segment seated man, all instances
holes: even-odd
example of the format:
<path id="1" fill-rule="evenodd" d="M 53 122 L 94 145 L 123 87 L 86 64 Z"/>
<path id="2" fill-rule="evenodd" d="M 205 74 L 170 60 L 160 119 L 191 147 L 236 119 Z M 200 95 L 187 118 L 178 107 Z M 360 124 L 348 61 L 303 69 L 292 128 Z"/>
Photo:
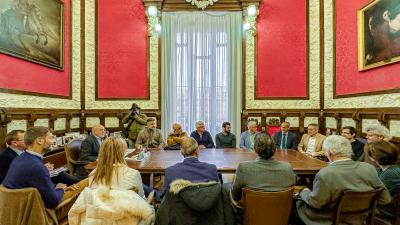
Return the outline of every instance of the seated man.
<path id="1" fill-rule="evenodd" d="M 222 125 L 223 131 L 216 135 L 215 139 L 216 141 L 216 148 L 236 148 L 236 136 L 230 132 L 231 127 L 229 122 L 224 122 Z"/>
<path id="2" fill-rule="evenodd" d="M 184 161 L 167 168 L 165 172 L 165 178 L 162 193 L 163 196 L 169 190 L 171 182 L 177 179 L 182 179 L 194 182 L 219 181 L 217 169 L 215 165 L 202 162 L 198 161 L 199 152 L 199 148 L 197 143 L 194 138 L 190 137 L 191 138 L 183 138 L 181 146 L 181 152 L 184 157 Z"/>
<path id="3" fill-rule="evenodd" d="M 162 149 L 166 146 L 165 145 L 161 131 L 158 129 L 156 127 L 155 119 L 153 118 L 148 118 L 147 121 L 147 127 L 143 129 L 143 130 L 139 132 L 136 142 L 136 149 L 147 148 L 155 148 Z"/>
<path id="4" fill-rule="evenodd" d="M 10 165 L 14 158 L 23 153 L 26 148 L 25 144 L 24 143 L 24 135 L 25 131 L 21 130 L 13 130 L 6 135 L 5 141 L 8 147 L 2 152 L 0 154 L 0 182 L 1 184 L 6 175 Z"/>
<path id="5" fill-rule="evenodd" d="M 341 131 L 341 135 L 350 141 L 352 148 L 352 154 L 351 159 L 355 161 L 357 161 L 361 156 L 363 154 L 364 144 L 356 139 L 355 139 L 357 132 L 355 128 L 350 126 L 345 126 L 347 127 L 343 127 Z"/>
<path id="6" fill-rule="evenodd" d="M 92 129 L 92 131 L 90 135 L 82 142 L 81 147 L 80 157 L 79 157 L 81 161 L 96 161 L 98 157 L 100 146 L 105 136 L 105 129 L 103 125 L 97 124 Z"/>
<path id="7" fill-rule="evenodd" d="M 275 153 L 276 149 L 275 143 L 269 135 L 262 133 L 256 135 L 254 149 L 258 156 L 256 160 L 240 163 L 236 171 L 236 175 L 231 192 L 231 198 L 235 206 L 240 199 L 241 201 L 242 193 L 242 188 L 246 188 L 261 191 L 280 191 L 288 189 L 295 184 L 295 175 L 290 164 L 286 162 L 280 162 L 273 159 L 272 158 Z"/>
<path id="8" fill-rule="evenodd" d="M 184 131 L 182 131 L 182 126 L 178 123 L 174 123 L 172 126 L 173 130 L 174 131 L 168 134 L 167 143 L 167 149 L 174 150 L 180 150 L 181 146 L 182 138 L 187 137 L 187 133 Z"/>
<path id="9" fill-rule="evenodd" d="M 25 131 L 21 130 L 13 130 L 6 135 L 6 142 L 8 146 L 0 155 L 0 184 L 6 176 L 8 170 L 11 163 L 17 156 L 22 154 L 26 150 L 26 146 L 24 142 Z M 55 174 L 51 177 L 52 182 L 56 184 L 59 183 L 63 183 L 69 185 L 75 184 L 75 183 L 79 182 L 79 179 L 75 177 L 70 175 L 63 170 L 61 173 Z M 52 172 L 54 168 L 54 165 L 50 163 L 46 163 L 45 165 L 49 171 Z"/>
<path id="10" fill-rule="evenodd" d="M 194 138 L 197 142 L 199 146 L 199 149 L 212 148 L 216 147 L 215 146 L 212 138 L 210 133 L 209 132 L 205 130 L 205 125 L 203 121 L 197 121 L 195 125 L 196 126 L 196 130 L 191 133 L 190 137 Z"/>
<path id="11" fill-rule="evenodd" d="M 295 133 L 289 131 L 290 129 L 290 123 L 285 121 L 281 123 L 281 131 L 275 133 L 274 136 L 274 141 L 277 147 L 278 147 L 281 149 L 297 149 L 297 137 Z"/>
<path id="12" fill-rule="evenodd" d="M 297 202 L 297 212 L 302 221 L 306 224 L 331 224 L 334 217 L 335 208 L 337 204 L 338 199 L 344 191 L 365 192 L 380 188 L 385 188 L 378 197 L 378 202 L 384 204 L 390 203 L 391 198 L 389 193 L 379 178 L 377 173 L 374 167 L 366 163 L 351 160 L 351 155 L 352 151 L 350 142 L 344 137 L 336 135 L 328 136 L 323 144 L 323 148 L 330 162 L 328 166 L 320 170 L 316 175 L 313 185 L 313 191 L 306 188 L 300 193 L 301 201 Z M 357 221 L 363 218 L 347 217 L 343 217 L 341 222 L 351 224 L 364 224 Z"/>
<path id="13" fill-rule="evenodd" d="M 390 141 L 392 138 L 389 131 L 385 126 L 381 125 L 371 125 L 366 128 L 367 134 L 367 142 L 370 143 L 378 141 Z M 371 156 L 370 156 L 365 148 L 364 148 L 362 153 L 358 160 L 364 162 L 366 162 L 372 165 L 378 170 L 380 170 L 380 167 L 378 163 L 374 160 L 372 160 Z"/>
<path id="14" fill-rule="evenodd" d="M 247 125 L 248 129 L 248 130 L 242 133 L 241 132 L 240 141 L 239 147 L 244 149 L 253 150 L 254 150 L 254 140 L 257 133 L 259 133 L 257 130 L 257 123 L 254 121 L 249 121 Z"/>
<path id="15" fill-rule="evenodd" d="M 302 153 L 309 155 L 313 157 L 324 157 L 324 152 L 322 149 L 322 145 L 325 139 L 324 135 L 318 133 L 318 125 L 313 123 L 311 123 L 310 125 L 309 123 L 307 130 L 307 134 L 304 134 L 298 146 L 298 150 Z"/>
<path id="16" fill-rule="evenodd" d="M 26 151 L 14 159 L 11 164 L 6 176 L 3 181 L 4 186 L 10 189 L 16 189 L 32 187 L 37 188 L 40 194 L 46 208 L 55 208 L 60 203 L 63 198 L 65 190 L 75 190 L 77 186 L 66 187 L 66 185 L 60 183 L 55 186 L 50 179 L 49 171 L 43 163 L 43 156 L 42 156 L 46 149 L 49 149 L 53 141 L 53 136 L 47 127 L 32 127 L 27 130 L 25 136 L 24 140 L 27 147 Z"/>

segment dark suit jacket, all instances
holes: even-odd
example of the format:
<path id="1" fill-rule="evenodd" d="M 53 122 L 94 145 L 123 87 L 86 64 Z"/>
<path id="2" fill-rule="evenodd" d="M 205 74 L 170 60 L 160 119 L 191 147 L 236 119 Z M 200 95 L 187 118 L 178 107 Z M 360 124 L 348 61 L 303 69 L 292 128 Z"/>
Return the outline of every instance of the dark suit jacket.
<path id="1" fill-rule="evenodd" d="M 182 179 L 194 182 L 205 182 L 213 180 L 215 181 L 219 181 L 217 169 L 216 165 L 205 163 L 206 162 L 201 162 L 195 157 L 189 157 L 184 159 L 183 163 L 178 163 L 172 166 L 167 168 L 165 172 L 165 179 L 163 187 L 163 196 L 169 189 L 170 183 L 176 179 Z"/>
<path id="2" fill-rule="evenodd" d="M 18 154 L 10 148 L 9 147 L 0 153 L 0 182 L 1 184 L 6 175 L 10 165 L 14 158 L 18 156 Z"/>
<path id="3" fill-rule="evenodd" d="M 99 150 L 100 146 L 98 141 L 95 136 L 96 135 L 91 134 L 82 142 L 80 156 L 80 160 L 85 161 L 96 161 L 96 160 L 98 157 Z"/>
<path id="4" fill-rule="evenodd" d="M 287 134 L 286 147 L 286 149 L 297 149 L 297 137 L 295 133 L 289 131 Z M 282 131 L 278 131 L 280 132 L 276 132 L 274 136 L 274 141 L 277 147 L 280 147 L 282 135 Z"/>

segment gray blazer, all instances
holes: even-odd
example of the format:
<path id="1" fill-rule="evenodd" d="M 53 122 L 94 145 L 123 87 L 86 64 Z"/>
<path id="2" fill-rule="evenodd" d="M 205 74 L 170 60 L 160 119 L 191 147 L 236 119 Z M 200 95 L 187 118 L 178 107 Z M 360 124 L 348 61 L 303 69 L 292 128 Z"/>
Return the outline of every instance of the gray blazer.
<path id="1" fill-rule="evenodd" d="M 241 133 L 240 138 L 240 142 L 239 147 L 241 148 L 245 148 L 250 149 L 250 133 L 247 129 L 247 131 Z M 256 131 L 256 134 L 260 132 Z"/>
<path id="2" fill-rule="evenodd" d="M 357 192 L 364 192 L 379 188 L 384 186 L 379 178 L 376 170 L 372 165 L 362 162 L 355 162 L 350 159 L 343 161 L 337 161 L 322 169 L 317 173 L 313 185 L 313 190 L 303 190 L 300 194 L 301 200 L 296 205 L 298 214 L 305 224 L 322 225 L 331 225 L 334 215 L 334 209 L 338 199 L 343 191 L 350 190 Z M 378 202 L 385 204 L 389 203 L 391 199 L 390 194 L 386 188 L 385 188 L 378 198 Z M 352 222 L 348 224 L 361 224 L 361 218 L 349 217 L 345 217 L 343 222 Z"/>
<path id="3" fill-rule="evenodd" d="M 232 199 L 236 201 L 241 200 L 242 188 L 245 188 L 262 191 L 279 191 L 287 189 L 295 184 L 295 175 L 292 168 L 290 164 L 285 162 L 280 162 L 272 159 L 266 160 L 258 156 L 255 161 L 249 161 L 240 163 L 236 171 L 236 175 L 231 192 Z"/>

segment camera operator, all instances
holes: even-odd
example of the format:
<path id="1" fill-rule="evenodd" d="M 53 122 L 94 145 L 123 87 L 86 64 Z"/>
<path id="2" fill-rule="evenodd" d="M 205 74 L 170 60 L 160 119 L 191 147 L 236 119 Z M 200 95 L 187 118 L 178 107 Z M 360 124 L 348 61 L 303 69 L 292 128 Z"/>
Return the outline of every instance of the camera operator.
<path id="1" fill-rule="evenodd" d="M 128 140 L 129 148 L 133 148 L 135 147 L 135 143 L 139 132 L 144 129 L 147 123 L 147 117 L 145 114 L 141 114 L 140 111 L 140 107 L 135 103 L 133 103 L 131 108 L 130 109 L 131 113 L 125 116 L 122 121 L 123 124 L 127 124 L 124 129 L 129 132 L 128 133 Z"/>

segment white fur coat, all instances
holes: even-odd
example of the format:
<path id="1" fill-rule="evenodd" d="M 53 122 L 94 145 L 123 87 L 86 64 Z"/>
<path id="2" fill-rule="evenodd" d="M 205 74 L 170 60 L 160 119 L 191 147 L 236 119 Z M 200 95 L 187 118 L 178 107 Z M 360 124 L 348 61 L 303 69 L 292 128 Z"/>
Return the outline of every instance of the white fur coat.
<path id="1" fill-rule="evenodd" d="M 153 207 L 149 204 L 135 192 L 130 190 L 111 190 L 104 187 L 93 189 L 87 187 L 82 192 L 68 214 L 69 225 L 149 225 L 154 224 L 155 215 Z"/>

